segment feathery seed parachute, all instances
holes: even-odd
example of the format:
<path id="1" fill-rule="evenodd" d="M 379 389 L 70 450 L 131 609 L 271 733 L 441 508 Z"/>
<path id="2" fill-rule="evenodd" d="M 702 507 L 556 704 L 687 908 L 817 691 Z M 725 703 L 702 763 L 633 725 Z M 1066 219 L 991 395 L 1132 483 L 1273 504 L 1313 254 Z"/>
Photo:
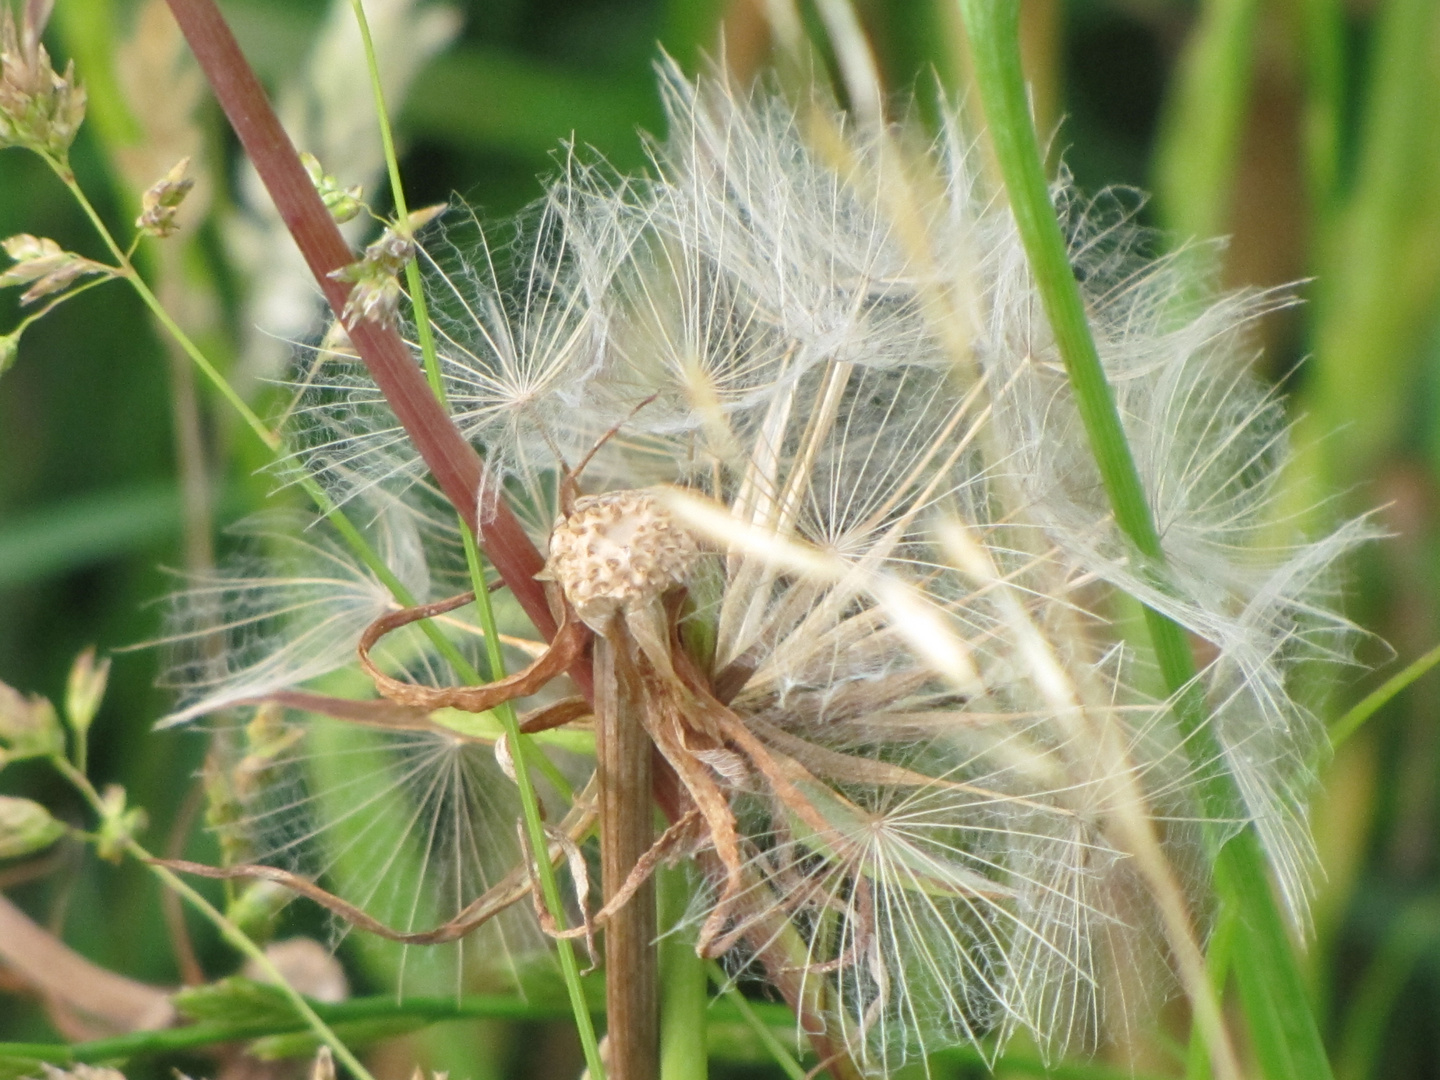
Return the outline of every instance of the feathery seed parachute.
<path id="1" fill-rule="evenodd" d="M 1145 258 L 1143 237 L 1114 200 L 1079 201 L 1063 183 L 1055 189 L 1099 347 L 1170 561 L 1162 577 L 1140 564 L 1113 520 L 1008 210 L 985 185 L 958 118 L 927 149 L 906 132 L 858 130 L 821 100 L 796 105 L 663 70 L 670 128 L 648 175 L 629 179 L 568 159 L 543 201 L 504 235 L 459 218 L 423 246 L 446 392 L 457 423 L 490 463 L 486 500 L 508 499 L 549 559 L 555 601 L 627 654 L 642 678 L 637 716 L 675 774 L 670 808 L 687 824 L 667 855 L 695 857 L 706 883 L 689 916 L 701 948 L 766 978 L 782 956 L 810 1013 L 864 1068 L 880 1074 L 929 1051 L 967 1042 L 994 1049 L 1022 1030 L 1052 1054 L 1118 1037 L 1163 979 L 1175 910 L 1204 927 L 1199 782 L 1224 770 L 1241 796 L 1219 831 L 1254 821 L 1293 919 L 1303 925 L 1312 862 L 1303 804 L 1324 733 L 1295 691 L 1305 664 L 1346 659 L 1350 626 L 1332 610 L 1333 564 L 1369 530 L 1357 521 L 1315 538 L 1277 492 L 1288 454 L 1283 404 L 1247 373 L 1246 326 L 1288 296 L 1250 292 L 1198 300 L 1192 258 Z M 409 933 L 464 915 L 482 894 L 507 900 L 475 933 L 501 935 L 516 968 L 542 944 L 523 896 L 509 760 L 489 713 L 378 703 L 354 656 L 367 627 L 396 608 L 383 585 L 330 540 L 323 520 L 268 522 L 254 557 L 176 597 L 178 721 L 259 703 L 259 718 L 226 741 L 242 854 L 303 871 L 377 920 Z M 420 463 L 360 365 L 340 349 L 307 358 L 292 461 L 367 516 L 392 571 L 423 602 L 465 589 L 465 554 Z M 1204 760 L 1181 734 L 1143 653 L 1122 631 L 1137 599 L 1187 628 L 1207 662 L 1199 678 L 1218 755 Z M 581 842 L 594 816 L 585 707 L 562 675 L 533 686 L 524 707 L 572 720 L 539 737 L 550 762 L 541 786 L 550 821 Z M 400 617 L 369 655 L 390 680 L 439 689 L 462 681 L 432 641 Z M 436 627 L 478 664 L 483 638 L 467 606 L 436 607 Z M 516 669 L 544 653 L 518 611 L 497 597 Z M 496 950 L 470 950 L 471 975 Z M 190 628 L 220 625 L 229 644 Z"/>

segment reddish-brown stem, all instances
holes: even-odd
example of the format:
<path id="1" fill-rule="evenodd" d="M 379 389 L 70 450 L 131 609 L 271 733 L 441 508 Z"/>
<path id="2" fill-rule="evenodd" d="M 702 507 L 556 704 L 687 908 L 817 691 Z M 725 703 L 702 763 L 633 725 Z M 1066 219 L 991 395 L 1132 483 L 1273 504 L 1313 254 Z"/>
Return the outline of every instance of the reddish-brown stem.
<path id="1" fill-rule="evenodd" d="M 348 327 L 352 343 L 446 496 L 482 542 L 484 551 L 536 627 L 548 640 L 557 628 L 541 587 L 534 579 L 544 561 L 504 501 L 488 499 L 484 514 L 478 511 L 485 465 L 442 408 L 398 333 L 374 323 L 359 321 Z M 221 105 L 336 316 L 342 312 L 351 286 L 328 276 L 355 259 L 322 202 L 259 83 L 213 0 L 166 0 Z M 588 691 L 588 672 L 577 672 Z"/>

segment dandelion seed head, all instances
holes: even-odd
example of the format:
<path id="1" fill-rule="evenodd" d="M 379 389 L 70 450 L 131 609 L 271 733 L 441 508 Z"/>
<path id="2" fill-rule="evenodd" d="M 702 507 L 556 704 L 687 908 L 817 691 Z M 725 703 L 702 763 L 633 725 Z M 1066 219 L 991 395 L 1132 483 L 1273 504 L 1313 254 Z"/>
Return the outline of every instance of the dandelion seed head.
<path id="1" fill-rule="evenodd" d="M 469 221 L 430 236 L 424 250 L 442 377 L 457 426 L 485 453 L 495 491 L 516 508 L 574 613 L 602 634 L 617 614 L 661 619 L 646 648 L 685 650 L 692 683 L 666 700 L 687 727 L 687 779 L 723 810 L 698 848 L 711 873 L 691 919 L 730 947 L 729 962 L 783 982 L 866 1071 L 880 1076 L 941 1047 L 972 1042 L 989 1053 L 1024 1031 L 1050 1056 L 1127 1040 L 1138 1015 L 1171 986 L 1169 957 L 1203 937 L 1207 892 L 1199 834 L 1255 826 L 1296 924 L 1302 926 L 1313 859 L 1303 804 L 1324 733 L 1296 690 L 1307 664 L 1345 660 L 1352 628 L 1333 610 L 1337 560 L 1371 532 L 1364 521 L 1316 530 L 1316 513 L 1288 506 L 1289 424 L 1282 401 L 1250 375 L 1246 326 L 1290 299 L 1282 292 L 1208 297 L 1191 254 L 1151 258 L 1127 196 L 1082 200 L 1063 176 L 1054 189 L 1100 352 L 1169 562 L 1143 566 L 1116 525 L 1010 212 L 987 188 L 958 118 L 927 148 L 898 127 L 850 124 L 820 97 L 796 105 L 713 78 L 692 85 L 667 64 L 661 74 L 671 134 L 653 145 L 650 175 L 629 180 L 566 156 L 544 199 L 507 232 Z M 365 375 L 338 353 L 314 368 L 296 415 L 303 466 L 343 498 L 393 507 L 420 565 L 437 581 L 460 577 L 464 557 L 432 509 L 420 465 Z M 305 646 L 309 606 L 271 602 L 290 638 L 229 666 L 195 695 L 190 716 L 270 686 L 338 673 L 362 625 L 350 615 Z M 1202 755 L 1152 685 L 1118 617 L 1133 597 L 1205 641 L 1210 660 L 1195 683 L 1217 751 Z M 386 667 L 438 685 L 456 676 L 417 634 L 387 639 Z M 470 808 L 444 811 L 451 832 L 513 859 L 513 830 Z M 1197 793 L 1221 772 L 1239 794 L 1220 821 Z M 422 749 L 369 744 L 357 754 L 404 763 Z M 452 778 L 473 746 L 435 749 Z M 584 494 L 569 504 L 570 463 L 584 461 Z M 412 809 L 390 817 L 420 830 L 432 819 Z M 371 609 L 387 603 L 362 572 Z"/>

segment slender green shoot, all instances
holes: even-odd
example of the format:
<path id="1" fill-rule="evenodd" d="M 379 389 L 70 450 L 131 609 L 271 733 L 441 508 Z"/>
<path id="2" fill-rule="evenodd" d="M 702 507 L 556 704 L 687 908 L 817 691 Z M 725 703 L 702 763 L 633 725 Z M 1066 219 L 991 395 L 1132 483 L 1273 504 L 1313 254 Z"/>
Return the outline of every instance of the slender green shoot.
<path id="1" fill-rule="evenodd" d="M 385 100 L 371 33 L 361 0 L 350 0 L 363 43 L 394 206 L 397 227 L 403 230 L 409 227 L 409 212 L 399 168 L 393 133 Z M 417 259 L 413 258 L 406 265 L 407 286 L 413 309 L 426 377 L 436 397 L 444 403 L 445 397 L 428 309 Z"/>
<path id="2" fill-rule="evenodd" d="M 1028 109 L 1018 38 L 1018 6 L 982 0 L 959 0 L 975 59 L 976 80 L 1013 213 L 1116 521 L 1157 586 L 1164 588 L 1164 553 L 1088 323 L 1065 243 L 1050 200 L 1040 152 Z M 1235 972 L 1257 1057 L 1268 1080 L 1324 1080 L 1332 1074 L 1290 941 L 1267 876 L 1263 853 L 1254 830 L 1247 827 L 1222 847 L 1212 835 L 1216 880 L 1224 903 L 1234 906 L 1242 927 L 1242 943 L 1235 951 Z M 1157 661 L 1169 690 L 1177 699 L 1177 715 L 1184 735 L 1204 761 L 1218 755 L 1184 630 L 1165 616 L 1147 607 L 1146 619 Z M 1235 795 L 1232 782 L 1218 771 L 1201 789 L 1206 811 L 1215 819 L 1229 818 Z"/>
<path id="3" fill-rule="evenodd" d="M 528 846 L 535 855 L 534 863 L 537 869 L 544 904 L 560 929 L 566 926 L 564 905 L 552 865 L 544 854 L 549 847 L 538 798 L 526 762 L 526 750 L 529 740 L 521 731 L 512 705 L 506 702 L 494 710 L 504 727 L 507 742 L 512 751 L 515 781 L 519 790 Z M 560 966 L 590 1076 L 595 1080 L 604 1080 L 605 1074 L 593 1023 L 580 979 L 579 967 L 571 940 L 559 939 L 556 943 Z M 473 536 L 462 522 L 462 532 L 492 673 L 498 677 L 504 673 L 498 632 L 478 547 Z"/>
<path id="4" fill-rule="evenodd" d="M 534 852 L 543 901 L 557 927 L 565 929 L 565 910 L 552 865 L 543 853 L 548 849 L 541 808 L 529 770 L 529 763 L 538 759 L 551 764 L 520 730 L 513 704 L 505 702 L 495 709 L 510 747 L 529 847 Z M 409 213 L 372 37 L 361 0 L 350 0 L 363 43 L 398 226 L 408 229 Z M 596 1080 L 604 1080 L 605 1073 L 572 942 L 562 939 L 556 942 L 560 965 L 590 1076 Z M 491 602 L 481 552 L 463 517 L 457 515 L 479 614 L 492 680 L 504 677 L 505 669 L 498 628 Z M 417 260 L 412 257 L 406 265 L 407 284 L 428 383 L 443 407 L 447 404 L 433 332 Z M 569 787 L 552 767 L 543 771 L 557 780 L 562 791 Z"/>
<path id="5" fill-rule="evenodd" d="M 1349 739 L 1365 722 L 1394 697 L 1420 678 L 1440 662 L 1440 646 L 1437 646 L 1412 662 L 1358 702 L 1329 726 L 1329 736 L 1332 747 L 1337 748 Z"/>

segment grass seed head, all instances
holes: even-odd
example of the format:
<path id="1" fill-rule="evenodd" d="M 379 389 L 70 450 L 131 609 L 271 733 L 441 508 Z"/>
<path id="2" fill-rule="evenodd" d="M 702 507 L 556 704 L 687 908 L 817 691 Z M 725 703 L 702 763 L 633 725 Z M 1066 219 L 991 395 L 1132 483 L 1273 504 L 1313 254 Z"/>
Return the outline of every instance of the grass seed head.
<path id="1" fill-rule="evenodd" d="M 73 61 L 62 74 L 55 71 L 40 37 L 48 20 L 50 3 L 26 3 L 18 29 L 9 5 L 0 17 L 0 148 L 11 146 L 24 147 L 63 163 L 67 158 L 69 149 L 85 116 L 86 90 L 76 80 Z"/>

